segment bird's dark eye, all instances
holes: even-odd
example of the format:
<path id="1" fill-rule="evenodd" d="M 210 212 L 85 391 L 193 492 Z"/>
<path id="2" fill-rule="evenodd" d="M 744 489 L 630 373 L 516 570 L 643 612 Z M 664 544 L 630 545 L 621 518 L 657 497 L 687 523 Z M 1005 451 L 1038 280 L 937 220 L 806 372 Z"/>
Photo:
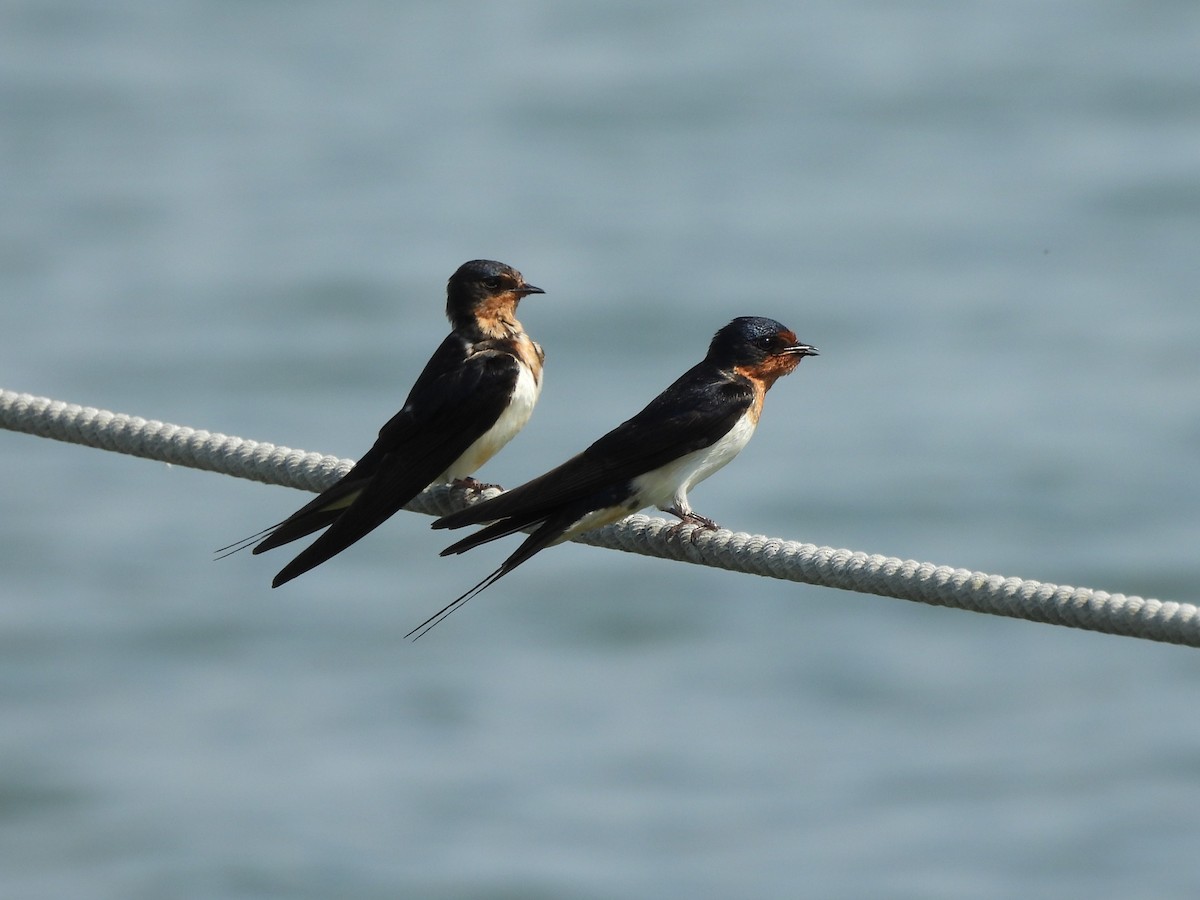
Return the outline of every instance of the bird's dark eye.
<path id="1" fill-rule="evenodd" d="M 768 334 L 760 337 L 754 341 L 755 345 L 764 350 L 769 350 L 775 347 L 779 338 L 775 335 Z"/>
<path id="2" fill-rule="evenodd" d="M 484 286 L 493 290 L 499 289 L 501 285 L 501 279 L 497 276 L 491 276 L 483 279 Z"/>

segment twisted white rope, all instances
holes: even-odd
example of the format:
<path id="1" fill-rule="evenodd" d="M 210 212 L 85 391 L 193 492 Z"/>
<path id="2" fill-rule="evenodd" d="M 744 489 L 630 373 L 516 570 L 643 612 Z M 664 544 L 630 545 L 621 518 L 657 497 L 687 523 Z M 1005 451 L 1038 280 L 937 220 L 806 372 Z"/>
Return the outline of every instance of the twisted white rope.
<path id="1" fill-rule="evenodd" d="M 576 537 L 580 543 L 775 578 L 1108 633 L 1200 647 L 1200 607 L 1013 578 L 724 530 L 671 529 L 672 521 L 635 514 L 620 522 Z M 0 389 L 0 425 L 6 429 L 225 474 L 317 492 L 329 486 L 352 465 L 352 461 L 56 401 Z M 461 490 L 443 485 L 424 491 L 406 508 L 431 515 L 443 515 L 472 500 Z"/>

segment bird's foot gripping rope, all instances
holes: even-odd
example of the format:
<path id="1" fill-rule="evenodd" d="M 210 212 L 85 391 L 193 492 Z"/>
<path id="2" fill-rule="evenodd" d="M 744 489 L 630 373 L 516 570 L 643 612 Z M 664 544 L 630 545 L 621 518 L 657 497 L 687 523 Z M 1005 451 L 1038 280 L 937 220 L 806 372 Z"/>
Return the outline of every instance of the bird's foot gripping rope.
<path id="1" fill-rule="evenodd" d="M 1162 601 L 994 575 L 720 529 L 714 531 L 635 514 L 622 521 L 573 538 L 580 543 L 785 580 L 1151 640 L 1200 647 L 1200 608 L 1193 604 Z M 263 482 L 318 492 L 329 486 L 352 465 L 351 461 L 22 394 L 0 389 L 0 428 Z M 406 509 L 440 517 L 460 508 L 473 490 L 441 485 L 422 492 Z M 494 496 L 490 488 L 482 496 Z"/>

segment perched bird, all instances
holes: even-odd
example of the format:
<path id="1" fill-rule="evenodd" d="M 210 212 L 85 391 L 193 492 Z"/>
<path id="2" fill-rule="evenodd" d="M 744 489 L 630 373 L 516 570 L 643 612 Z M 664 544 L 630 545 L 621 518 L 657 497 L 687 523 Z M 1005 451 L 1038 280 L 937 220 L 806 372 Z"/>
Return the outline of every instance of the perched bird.
<path id="1" fill-rule="evenodd" d="M 800 342 L 792 331 L 770 318 L 740 317 L 716 332 L 705 358 L 654 399 L 643 410 L 558 467 L 514 489 L 436 520 L 433 528 L 456 528 L 473 524 L 492 523 L 445 549 L 441 555 L 459 554 L 490 541 L 530 528 L 532 532 L 500 567 L 410 633 L 419 637 L 460 606 L 540 551 L 578 534 L 619 520 L 643 507 L 654 506 L 679 518 L 681 523 L 716 529 L 715 523 L 691 510 L 686 494 L 692 487 L 731 461 L 749 440 L 759 421 L 766 393 L 777 379 L 792 372 L 804 357 L 819 355 L 816 348 Z"/>
<path id="2" fill-rule="evenodd" d="M 431 483 L 464 481 L 504 446 L 525 426 L 540 395 L 544 354 L 516 318 L 517 305 L 527 295 L 545 293 L 542 289 L 526 283 L 520 272 L 498 261 L 475 260 L 464 263 L 448 280 L 446 314 L 453 327 L 421 372 L 400 411 L 382 427 L 374 445 L 344 477 L 282 522 L 224 550 L 232 553 L 262 538 L 252 551 L 257 555 L 324 528 L 328 529 L 277 574 L 271 585 L 277 587 L 333 557 L 385 521 Z"/>

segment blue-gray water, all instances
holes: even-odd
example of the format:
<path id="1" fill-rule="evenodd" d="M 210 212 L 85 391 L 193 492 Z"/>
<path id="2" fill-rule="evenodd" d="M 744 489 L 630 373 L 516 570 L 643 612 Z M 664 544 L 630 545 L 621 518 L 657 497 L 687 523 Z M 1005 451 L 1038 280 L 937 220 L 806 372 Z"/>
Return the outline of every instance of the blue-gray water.
<path id="1" fill-rule="evenodd" d="M 823 352 L 773 389 L 759 434 L 741 458 L 691 495 L 696 509 L 735 529 L 1161 599 L 1198 600 L 1200 525 L 1200 4 L 1098 0 L 972 2 L 318 3 L 10 0 L 0 7 L 0 386 L 347 457 L 363 452 L 444 332 L 443 282 L 463 259 L 502 258 L 548 292 L 522 304 L 522 321 L 548 350 L 546 389 L 530 427 L 480 474 L 510 486 L 562 460 L 637 408 L 701 355 L 712 331 L 736 314 L 776 316 Z M 1200 889 L 1200 663 L 1196 651 L 782 583 L 566 545 L 543 554 L 413 646 L 402 634 L 491 569 L 511 544 L 439 560 L 446 538 L 406 513 L 333 562 L 276 592 L 267 587 L 288 551 L 212 562 L 210 550 L 280 519 L 305 499 L 300 493 L 0 432 L 0 896 L 16 898 L 1195 897 Z"/>

